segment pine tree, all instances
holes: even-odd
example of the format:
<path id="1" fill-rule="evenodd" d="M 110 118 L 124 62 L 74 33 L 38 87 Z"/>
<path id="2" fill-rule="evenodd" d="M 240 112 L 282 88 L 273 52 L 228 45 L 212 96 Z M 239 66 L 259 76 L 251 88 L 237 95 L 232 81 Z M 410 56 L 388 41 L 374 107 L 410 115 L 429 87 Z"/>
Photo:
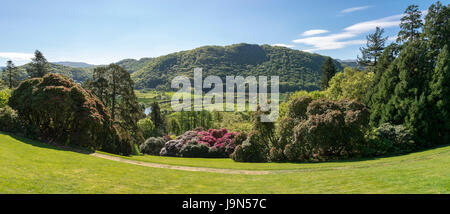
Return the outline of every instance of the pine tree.
<path id="1" fill-rule="evenodd" d="M 322 73 L 321 84 L 320 83 L 321 87 L 322 90 L 326 90 L 328 87 L 329 80 L 336 74 L 337 70 L 336 66 L 335 66 L 331 57 L 327 57 L 327 58 L 323 64 L 321 69 Z"/>
<path id="2" fill-rule="evenodd" d="M 367 41 L 365 49 L 364 47 L 360 48 L 360 50 L 362 55 L 360 58 L 358 55 L 358 64 L 362 66 L 375 66 L 377 63 L 378 59 L 382 53 L 385 47 L 385 43 L 387 39 L 387 37 L 383 37 L 384 31 L 384 29 L 379 28 L 381 27 L 376 27 L 376 29 L 375 33 L 371 34 L 370 34 L 366 37 Z"/>
<path id="3" fill-rule="evenodd" d="M 18 69 L 11 60 L 8 60 L 7 62 L 7 66 L 2 73 L 2 78 L 6 83 L 7 84 L 9 89 L 11 89 L 17 85 L 18 77 Z"/>
<path id="4" fill-rule="evenodd" d="M 145 117 L 145 115 L 137 100 L 137 98 L 134 92 L 134 83 L 127 71 L 121 67 L 115 64 L 110 64 L 112 65 L 95 68 L 93 74 L 94 79 L 86 83 L 86 87 L 92 91 L 110 110 L 112 120 L 121 128 L 120 132 L 124 135 L 129 135 L 130 139 L 133 143 L 138 144 L 144 140 L 142 133 L 137 124 L 139 120 Z"/>
<path id="5" fill-rule="evenodd" d="M 432 75 L 432 79 L 430 82 L 430 93 L 428 97 L 428 101 L 433 105 L 433 111 L 429 115 L 434 118 L 432 130 L 435 130 L 437 136 L 442 137 L 444 142 L 449 142 L 450 132 L 450 90 L 450 53 L 449 46 L 445 45 L 441 52 L 438 56 L 437 60 L 437 64 L 434 70 Z"/>
<path id="6" fill-rule="evenodd" d="M 404 15 L 401 19 L 400 30 L 398 34 L 397 42 L 413 41 L 417 39 L 419 39 L 420 34 L 419 30 L 423 25 L 422 18 L 421 20 L 421 15 L 422 15 L 417 5 L 411 5 L 404 11 L 405 17 Z"/>
<path id="7" fill-rule="evenodd" d="M 27 68 L 27 72 L 29 76 L 33 78 L 36 77 L 42 77 L 46 74 L 50 72 L 50 65 L 46 59 L 43 55 L 39 50 L 36 50 L 35 52 L 35 56 L 32 60 L 29 67 Z"/>
<path id="8" fill-rule="evenodd" d="M 436 62 L 436 58 L 437 56 L 445 45 L 450 45 L 450 22 L 449 24 L 450 18 L 450 6 L 443 6 L 439 1 L 435 4 L 433 4 L 429 7 L 427 15 L 425 17 L 425 23 L 423 27 L 423 36 L 429 47 L 429 54 L 432 61 Z"/>
<path id="9" fill-rule="evenodd" d="M 375 74 L 374 80 L 367 93 L 365 98 L 364 103 L 370 107 L 375 104 L 386 104 L 389 98 L 392 94 L 394 89 L 397 82 L 393 81 L 397 77 L 398 73 L 391 71 L 395 68 L 390 68 L 390 66 L 396 58 L 399 52 L 399 46 L 395 43 L 393 43 L 386 47 L 386 48 L 381 56 L 380 55 L 379 61 L 373 70 Z M 385 72 L 389 72 L 385 76 Z"/>
<path id="10" fill-rule="evenodd" d="M 159 102 L 153 102 L 151 105 L 151 110 L 150 117 L 154 124 L 156 129 L 158 130 L 161 135 L 165 133 L 166 131 L 166 130 L 163 117 L 162 118 L 160 107 L 158 103 Z"/>
<path id="11" fill-rule="evenodd" d="M 409 42 L 403 49 L 399 56 L 397 65 L 399 70 L 399 82 L 396 86 L 394 94 L 388 104 L 392 106 L 386 109 L 393 111 L 388 113 L 389 119 L 395 124 L 403 124 L 412 131 L 417 141 L 423 144 L 428 143 L 425 138 L 428 134 L 428 119 L 424 113 L 426 113 L 428 104 L 426 98 L 428 91 L 428 72 L 426 49 L 424 42 L 418 40 L 413 42 Z"/>

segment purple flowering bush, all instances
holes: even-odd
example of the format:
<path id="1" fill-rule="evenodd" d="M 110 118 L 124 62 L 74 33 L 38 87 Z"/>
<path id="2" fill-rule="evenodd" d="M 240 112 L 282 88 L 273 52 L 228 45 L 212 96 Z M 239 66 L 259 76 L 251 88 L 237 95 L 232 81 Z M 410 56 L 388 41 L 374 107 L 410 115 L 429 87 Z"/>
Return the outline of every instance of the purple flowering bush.
<path id="1" fill-rule="evenodd" d="M 233 153 L 236 146 L 234 140 L 241 133 L 234 132 L 230 132 L 225 128 L 220 129 L 210 129 L 207 131 L 200 130 L 188 131 L 172 140 L 166 142 L 160 152 L 160 156 L 194 157 L 224 158 L 228 157 Z"/>

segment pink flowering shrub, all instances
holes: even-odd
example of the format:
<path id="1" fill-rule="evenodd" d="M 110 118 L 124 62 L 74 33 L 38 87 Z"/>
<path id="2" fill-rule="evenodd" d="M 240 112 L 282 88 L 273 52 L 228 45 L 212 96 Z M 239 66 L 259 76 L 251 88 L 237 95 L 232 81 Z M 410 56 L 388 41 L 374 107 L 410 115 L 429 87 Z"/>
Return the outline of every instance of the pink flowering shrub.
<path id="1" fill-rule="evenodd" d="M 160 155 L 165 156 L 192 157 L 194 153 L 198 157 L 207 157 L 216 158 L 229 157 L 233 153 L 236 146 L 234 142 L 235 137 L 241 133 L 234 132 L 230 132 L 225 128 L 220 129 L 210 129 L 207 131 L 200 130 L 188 131 L 182 135 L 178 136 L 175 140 L 172 140 L 166 143 L 165 147 L 162 148 Z M 209 150 L 203 149 L 199 149 L 205 147 L 200 147 L 201 145 L 206 146 Z"/>

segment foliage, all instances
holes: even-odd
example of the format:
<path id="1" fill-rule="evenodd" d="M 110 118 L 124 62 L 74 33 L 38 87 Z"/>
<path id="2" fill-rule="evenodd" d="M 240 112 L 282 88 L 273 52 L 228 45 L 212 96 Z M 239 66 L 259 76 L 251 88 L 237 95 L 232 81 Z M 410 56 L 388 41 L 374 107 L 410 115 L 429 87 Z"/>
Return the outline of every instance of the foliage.
<path id="1" fill-rule="evenodd" d="M 132 148 L 131 143 L 120 137 L 117 130 L 114 126 L 109 113 L 104 105 L 91 93 L 72 81 L 72 80 L 61 75 L 52 74 L 48 74 L 42 78 L 35 78 L 24 81 L 13 91 L 9 103 L 12 108 L 16 109 L 21 120 L 27 129 L 25 133 L 29 136 L 35 136 L 41 139 L 62 144 L 75 145 L 91 149 L 100 149 L 108 152 L 127 155 L 131 153 Z"/>
<path id="2" fill-rule="evenodd" d="M 419 11 L 419 7 L 416 5 L 411 5 L 409 6 L 408 6 L 404 13 L 405 15 L 401 18 L 400 29 L 399 34 L 398 32 L 397 42 L 409 41 L 413 41 L 417 39 L 419 39 L 420 35 L 419 29 L 423 26 L 422 17 L 421 11 Z"/>
<path id="3" fill-rule="evenodd" d="M 7 104 L 8 106 L 8 102 L 11 95 L 11 91 L 8 89 L 2 89 L 4 90 L 0 90 L 0 108 L 2 108 L 6 106 Z"/>
<path id="4" fill-rule="evenodd" d="M 7 83 L 8 88 L 11 89 L 14 87 L 16 87 L 18 83 L 18 69 L 11 60 L 9 60 L 7 61 L 7 65 L 6 67 L 1 74 L 2 80 L 6 83 Z"/>
<path id="5" fill-rule="evenodd" d="M 327 58 L 323 64 L 321 70 L 322 74 L 321 79 L 320 86 L 322 90 L 326 90 L 329 86 L 329 82 L 332 77 L 337 73 L 337 69 L 334 63 L 333 62 L 331 57 L 327 57 Z"/>
<path id="6" fill-rule="evenodd" d="M 237 44 L 223 47 L 217 46 L 206 46 L 187 51 L 183 51 L 152 59 L 143 60 L 137 64 L 133 65 L 130 71 L 138 89 L 147 88 L 151 88 L 170 89 L 170 80 L 176 76 L 183 75 L 193 78 L 192 70 L 197 67 L 203 68 L 203 76 L 216 75 L 223 79 L 227 76 L 233 75 L 238 76 L 255 76 L 259 75 L 270 76 L 276 75 L 280 77 L 280 92 L 303 90 L 311 91 L 319 89 L 320 77 L 320 70 L 322 65 L 326 59 L 326 57 L 287 48 L 264 45 Z M 333 61 L 339 71 L 343 68 L 337 61 Z"/>
<path id="7" fill-rule="evenodd" d="M 156 129 L 155 130 L 155 126 L 150 118 L 146 117 L 148 118 L 146 118 L 139 120 L 137 124 L 141 131 L 142 131 L 144 138 L 155 137 L 159 136 L 158 135 L 158 133 Z"/>
<path id="8" fill-rule="evenodd" d="M 134 92 L 134 83 L 127 71 L 119 66 L 111 63 L 109 66 L 97 67 L 94 69 L 93 80 L 90 80 L 85 83 L 85 87 L 91 90 L 110 110 L 112 119 L 123 135 L 130 139 L 131 143 L 137 145 L 141 144 L 144 140 L 142 133 L 137 124 L 140 119 L 145 117 L 143 110 L 137 101 L 137 98 Z"/>
<path id="9" fill-rule="evenodd" d="M 450 104 L 450 97 L 449 99 L 450 91 L 449 83 L 450 81 L 450 52 L 449 48 L 450 46 L 446 45 L 443 49 L 439 55 L 437 59 L 437 64 L 432 75 L 430 83 L 430 93 L 428 96 L 428 102 L 435 103 L 430 114 L 435 120 L 431 129 L 436 131 L 436 136 L 440 136 L 444 142 L 448 142 L 450 139 L 450 112 L 449 108 Z"/>
<path id="10" fill-rule="evenodd" d="M 359 101 L 363 101 L 365 99 L 367 91 L 369 90 L 374 78 L 374 73 L 366 71 L 359 71 L 359 70 L 347 67 L 344 71 L 337 74 L 331 79 L 329 83 L 329 87 L 326 91 L 327 98 L 334 100 L 338 100 L 346 98 L 347 99 L 355 99 Z"/>
<path id="11" fill-rule="evenodd" d="M 157 102 L 153 102 L 151 105 L 151 110 L 150 117 L 155 127 L 155 129 L 158 135 L 162 135 L 167 132 L 166 131 L 165 121 L 161 114 L 160 107 L 158 103 Z"/>
<path id="12" fill-rule="evenodd" d="M 206 145 L 198 142 L 194 140 L 191 140 L 180 149 L 180 156 L 183 157 L 209 157 L 209 147 Z"/>
<path id="13" fill-rule="evenodd" d="M 364 144 L 364 132 L 368 122 L 369 114 L 368 109 L 361 103 L 349 100 L 343 100 L 336 102 L 324 99 L 320 99 L 310 103 L 307 110 L 307 119 L 302 120 L 294 127 L 294 136 L 291 145 L 287 145 L 284 149 L 286 157 L 292 161 L 325 160 L 329 158 L 334 158 L 351 155 L 355 152 L 359 145 Z"/>
<path id="14" fill-rule="evenodd" d="M 366 99 L 372 110 L 370 121 L 371 126 L 377 127 L 385 123 L 390 123 L 396 125 L 404 125 L 412 134 L 418 148 L 424 148 L 448 141 L 450 126 L 447 122 L 447 104 L 444 108 L 443 103 L 448 103 L 448 97 L 442 94 L 449 90 L 445 75 L 448 71 L 448 47 L 450 40 L 450 8 L 438 2 L 429 7 L 421 33 L 416 26 L 420 25 L 419 20 L 415 20 L 419 13 L 414 5 L 409 7 L 403 23 L 402 30 L 408 33 L 405 38 L 408 38 L 407 42 L 384 53 L 384 64 L 376 70 L 375 84 Z"/>
<path id="15" fill-rule="evenodd" d="M 27 68 L 27 72 L 29 76 L 33 78 L 36 77 L 42 77 L 48 73 L 49 73 L 50 69 L 50 65 L 46 59 L 43 55 L 39 50 L 36 50 L 34 54 L 35 56 L 32 60 L 29 67 Z"/>
<path id="16" fill-rule="evenodd" d="M 308 106 L 313 100 L 311 97 L 307 96 L 301 96 L 303 97 L 298 97 L 293 99 L 290 101 L 289 102 L 288 111 L 288 115 L 290 118 L 299 119 L 305 119 L 307 115 L 306 114 Z"/>
<path id="17" fill-rule="evenodd" d="M 267 158 L 268 150 L 267 152 L 267 147 L 264 143 L 260 141 L 260 138 L 259 133 L 253 132 L 249 134 L 247 138 L 242 144 L 237 146 L 235 150 L 231 155 L 231 157 L 234 161 L 239 162 L 266 162 L 268 157 Z"/>
<path id="18" fill-rule="evenodd" d="M 22 131 L 21 123 L 17 113 L 17 111 L 13 110 L 11 107 L 7 106 L 2 106 L 4 107 L 0 107 L 0 131 L 3 131 L 10 132 L 14 133 Z"/>
<path id="19" fill-rule="evenodd" d="M 289 109 L 289 104 L 294 101 L 293 100 L 307 96 L 315 100 L 322 98 L 326 98 L 326 94 L 325 91 L 314 91 L 310 92 L 304 91 L 298 91 L 292 94 L 289 94 L 289 99 L 288 97 L 287 101 L 280 103 L 279 112 L 279 117 L 280 119 L 286 116 L 287 116 Z"/>
<path id="20" fill-rule="evenodd" d="M 358 64 L 362 66 L 376 66 L 378 58 L 382 53 L 385 47 L 385 43 L 388 38 L 389 37 L 383 37 L 384 31 L 384 29 L 379 28 L 381 27 L 376 27 L 376 31 L 372 34 L 369 34 L 366 38 L 367 40 L 366 47 L 361 47 L 360 50 L 362 55 L 360 58 L 358 55 Z"/>
<path id="21" fill-rule="evenodd" d="M 140 152 L 144 154 L 155 155 L 159 155 L 161 150 L 164 146 L 167 141 L 165 138 L 161 137 L 150 137 L 142 144 L 139 147 Z"/>
<path id="22" fill-rule="evenodd" d="M 407 128 L 402 125 L 394 125 L 386 123 L 371 131 L 368 137 L 369 141 L 369 148 L 372 148 L 375 153 L 379 155 L 382 154 L 400 154 L 410 152 L 415 148 L 415 144 L 412 138 L 412 134 Z"/>

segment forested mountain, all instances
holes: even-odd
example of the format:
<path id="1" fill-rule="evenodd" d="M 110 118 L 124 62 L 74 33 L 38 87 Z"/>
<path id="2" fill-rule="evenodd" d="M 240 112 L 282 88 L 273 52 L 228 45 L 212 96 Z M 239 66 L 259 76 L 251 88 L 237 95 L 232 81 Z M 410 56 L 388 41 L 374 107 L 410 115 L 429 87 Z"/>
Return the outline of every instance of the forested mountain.
<path id="1" fill-rule="evenodd" d="M 261 45 L 246 44 L 242 43 L 228 46 L 207 46 L 201 47 L 191 50 L 178 52 L 155 58 L 143 58 L 138 60 L 132 59 L 125 59 L 115 63 L 131 73 L 137 89 L 150 88 L 156 88 L 166 90 L 170 90 L 170 84 L 172 79 L 176 76 L 181 75 L 185 75 L 192 78 L 193 74 L 193 69 L 197 67 L 203 68 L 203 76 L 212 75 L 220 76 L 224 81 L 226 76 L 248 76 L 252 75 L 257 76 L 264 75 L 269 76 L 276 75 L 280 77 L 280 92 L 302 90 L 306 90 L 310 91 L 319 89 L 319 85 L 321 74 L 321 67 L 326 58 L 325 56 L 318 55 L 282 47 L 276 47 L 268 45 Z M 56 73 L 63 74 L 73 79 L 77 82 L 82 82 L 92 77 L 93 70 L 95 66 L 84 63 L 68 62 L 58 62 L 56 63 L 51 63 L 51 72 Z M 26 69 L 29 65 L 18 66 L 20 73 L 20 79 L 25 79 L 27 76 Z M 339 61 L 333 60 L 338 70 L 343 70 L 343 65 Z"/>
<path id="2" fill-rule="evenodd" d="M 345 60 L 338 60 L 340 59 L 336 60 L 341 63 L 344 67 L 348 66 L 349 67 L 355 68 L 359 67 L 358 62 L 357 64 L 357 60 L 351 60 L 353 59 Z"/>
<path id="3" fill-rule="evenodd" d="M 73 62 L 67 61 L 63 61 L 61 62 L 52 62 L 52 64 L 54 64 L 66 66 L 77 68 L 85 68 L 94 67 L 95 65 L 90 64 L 82 62 Z"/>
<path id="4" fill-rule="evenodd" d="M 138 60 L 134 59 L 124 59 L 114 64 L 116 64 L 122 67 L 128 71 L 130 73 L 134 73 L 134 72 L 143 68 L 149 65 L 150 63 L 154 58 L 142 58 Z"/>
<path id="5" fill-rule="evenodd" d="M 277 75 L 280 77 L 280 91 L 311 90 L 319 89 L 319 84 L 321 73 L 321 67 L 326 57 L 316 54 L 308 53 L 283 47 L 276 47 L 268 45 L 236 44 L 228 46 L 205 46 L 191 50 L 178 52 L 152 59 L 130 60 L 124 60 L 118 63 L 128 69 L 132 76 L 136 84 L 136 88 L 151 88 L 170 89 L 170 82 L 176 76 L 181 75 L 185 75 L 192 78 L 193 74 L 193 69 L 197 67 L 203 68 L 203 76 L 213 75 L 220 76 L 224 80 L 225 76 L 236 75 L 246 76 L 255 75 L 255 76 L 264 75 L 268 76 Z M 339 62 L 334 61 L 339 71 L 342 70 L 342 66 Z"/>
<path id="6" fill-rule="evenodd" d="M 92 74 L 93 68 L 78 68 L 74 67 L 66 66 L 50 63 L 50 72 L 53 73 L 62 74 L 73 79 L 76 82 L 83 82 L 88 79 L 92 78 Z M 19 72 L 18 78 L 21 80 L 28 78 L 28 75 L 26 70 L 29 66 L 29 64 L 24 64 L 26 65 L 18 66 Z"/>

